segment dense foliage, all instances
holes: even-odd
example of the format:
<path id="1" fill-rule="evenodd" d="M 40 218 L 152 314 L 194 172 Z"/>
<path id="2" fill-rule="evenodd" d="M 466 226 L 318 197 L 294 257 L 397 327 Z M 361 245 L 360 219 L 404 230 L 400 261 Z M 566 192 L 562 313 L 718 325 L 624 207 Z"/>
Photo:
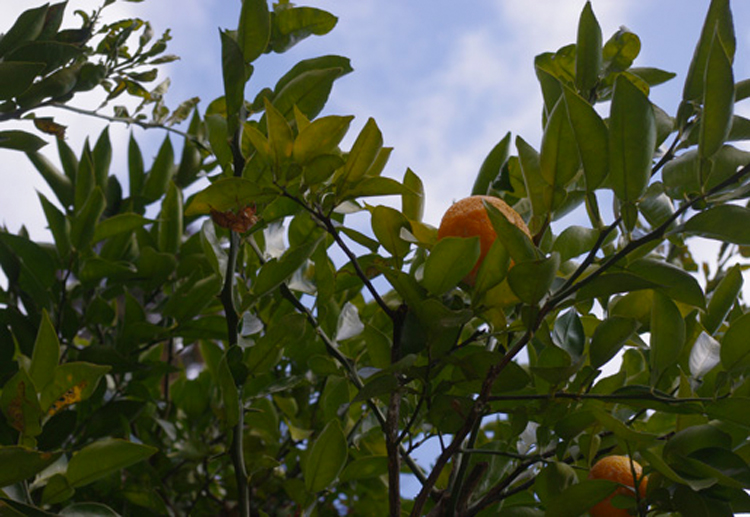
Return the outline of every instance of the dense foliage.
<path id="1" fill-rule="evenodd" d="M 649 101 L 649 89 L 674 77 L 668 71 L 632 66 L 641 46 L 637 35 L 623 28 L 605 42 L 590 3 L 581 12 L 576 43 L 537 57 L 534 64 L 544 97 L 541 148 L 508 134 L 489 152 L 470 193 L 502 197 L 528 221 L 533 239 L 486 204 L 498 238 L 470 286 L 462 282 L 479 257 L 479 239 L 437 238 L 435 228 L 422 220 L 424 184 L 410 169 L 398 180 L 384 173 L 390 152 L 375 121 L 368 119 L 348 150 L 340 148 L 354 117 L 321 114 L 336 80 L 351 71 L 348 59 L 333 54 L 298 62 L 273 86 L 245 97 L 254 62 L 263 54 L 283 52 L 310 35 L 324 35 L 336 25 L 335 16 L 316 8 L 243 0 L 237 29 L 220 32 L 225 95 L 200 110 L 194 98 L 170 113 L 162 101 L 167 82 L 148 91 L 170 36 L 152 42 L 150 25 L 136 19 L 103 24 L 104 9 L 82 17 L 81 28 L 61 29 L 64 2 L 26 10 L 0 40 L 0 120 L 32 121 L 39 132 L 56 134 L 57 159 L 41 153 L 46 141 L 31 129 L 0 131 L 0 147 L 24 151 L 57 198 L 39 197 L 54 242 L 33 242 L 26 233 L 0 232 L 0 262 L 8 284 L 0 293 L 0 515 L 434 515 L 577 516 L 614 491 L 616 483 L 586 478 L 596 459 L 614 453 L 636 457 L 650 477 L 646 496 L 613 498 L 634 515 L 727 516 L 750 510 L 750 381 L 750 316 L 741 298 L 743 265 L 731 265 L 750 243 L 750 155 L 729 142 L 750 139 L 750 121 L 733 114 L 733 104 L 750 96 L 750 83 L 733 78 L 735 38 L 729 0 L 712 0 L 686 80 L 682 101 L 673 117 Z M 152 163 L 146 163 L 135 137 L 129 142 L 127 190 L 110 171 L 112 148 L 107 130 L 77 153 L 64 142 L 62 125 L 33 115 L 40 108 L 74 109 L 75 94 L 104 87 L 108 104 L 124 92 L 141 100 L 135 110 L 115 105 L 111 120 L 170 129 Z M 700 270 L 688 245 L 695 236 L 723 241 L 717 262 Z M 576 209 L 590 222 L 554 233 L 552 223 Z M 413 499 L 401 493 L 400 474 L 413 475 L 422 488 Z M 412 455 L 423 446 L 436 450 L 433 465 L 418 465 Z M 190 118 L 179 153 L 173 146 L 174 125 Z M 351 213 L 370 214 L 371 229 L 352 223 Z M 601 367 L 621 357 L 619 372 L 604 378 Z M 601 215 L 599 202 L 614 203 L 614 216 Z M 187 197 L 202 176 L 211 184 Z"/>

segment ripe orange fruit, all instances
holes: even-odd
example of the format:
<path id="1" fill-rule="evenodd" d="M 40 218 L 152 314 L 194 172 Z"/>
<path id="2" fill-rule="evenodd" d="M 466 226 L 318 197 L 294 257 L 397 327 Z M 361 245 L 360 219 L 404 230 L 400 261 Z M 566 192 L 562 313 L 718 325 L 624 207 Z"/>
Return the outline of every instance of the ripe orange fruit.
<path id="1" fill-rule="evenodd" d="M 480 240 L 480 256 L 475 266 L 464 280 L 468 283 L 473 285 L 477 272 L 490 248 L 497 236 L 482 201 L 486 201 L 494 206 L 504 214 L 508 220 L 524 232 L 531 238 L 528 227 L 520 215 L 503 200 L 495 197 L 480 195 L 468 197 L 456 202 L 447 209 L 441 221 L 437 235 L 438 240 L 447 237 L 469 237 L 478 236 Z"/>
<path id="2" fill-rule="evenodd" d="M 642 477 L 642 466 L 633 460 L 633 467 L 631 471 L 631 460 L 626 456 L 613 455 L 600 459 L 590 470 L 588 479 L 604 479 L 617 482 L 623 485 L 615 490 L 612 494 L 588 510 L 591 517 L 629 517 L 630 515 L 627 510 L 612 506 L 611 501 L 617 494 L 635 498 L 635 481 L 633 475 L 634 470 L 639 483 L 639 497 L 645 497 L 648 480 L 647 476 Z"/>

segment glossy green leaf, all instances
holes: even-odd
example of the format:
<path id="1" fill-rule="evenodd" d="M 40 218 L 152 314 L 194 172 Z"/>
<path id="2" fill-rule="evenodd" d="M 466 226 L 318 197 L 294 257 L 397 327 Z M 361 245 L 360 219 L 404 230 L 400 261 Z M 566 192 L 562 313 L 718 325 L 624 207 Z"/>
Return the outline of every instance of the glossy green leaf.
<path id="1" fill-rule="evenodd" d="M 503 165 L 507 162 L 510 149 L 511 134 L 509 131 L 493 148 L 484 160 L 476 177 L 471 192 L 472 195 L 488 195 L 493 182 L 500 176 Z"/>
<path id="2" fill-rule="evenodd" d="M 589 351 L 591 365 L 595 368 L 599 368 L 604 365 L 617 354 L 638 328 L 638 323 L 635 319 L 615 316 L 611 316 L 603 321 L 597 326 L 591 339 Z"/>
<path id="3" fill-rule="evenodd" d="M 109 128 L 107 125 L 100 135 L 92 151 L 92 158 L 94 166 L 94 175 L 96 185 L 106 188 L 109 171 L 112 159 L 112 146 L 109 134 Z"/>
<path id="4" fill-rule="evenodd" d="M 528 235 L 508 220 L 504 214 L 492 204 L 482 201 L 499 240 L 501 241 L 513 260 L 518 263 L 537 258 L 536 248 Z"/>
<path id="5" fill-rule="evenodd" d="M 613 190 L 618 199 L 624 204 L 634 203 L 644 192 L 651 174 L 651 167 L 656 138 L 656 129 L 653 109 L 647 97 L 629 80 L 621 76 L 616 80 L 610 114 L 609 135 L 610 170 L 609 179 Z M 631 221 L 629 228 L 633 227 L 635 221 Z"/>
<path id="6" fill-rule="evenodd" d="M 682 457 L 686 457 L 699 450 L 710 447 L 720 448 L 730 450 L 732 445 L 732 440 L 730 436 L 715 426 L 706 424 L 704 425 L 695 425 L 679 431 L 664 444 L 663 456 L 666 461 L 670 463 Z"/>
<path id="7" fill-rule="evenodd" d="M 403 193 L 401 198 L 402 202 L 402 213 L 411 221 L 421 222 L 424 212 L 424 200 L 425 195 L 423 182 L 412 170 L 408 168 L 404 175 L 403 184 L 409 191 Z"/>
<path id="8" fill-rule="evenodd" d="M 265 103 L 265 117 L 267 126 L 268 142 L 276 163 L 280 164 L 291 158 L 293 149 L 293 135 L 291 127 L 284 115 L 271 104 L 268 99 L 264 99 Z"/>
<path id="9" fill-rule="evenodd" d="M 228 363 L 226 354 L 222 354 L 221 360 L 218 365 L 216 376 L 216 381 L 221 391 L 224 414 L 224 424 L 227 429 L 231 429 L 238 423 L 240 406 L 238 389 L 235 383 Z"/>
<path id="10" fill-rule="evenodd" d="M 474 267 L 480 255 L 480 246 L 478 237 L 469 238 L 447 237 L 436 243 L 426 261 L 424 267 L 423 286 L 436 295 L 441 295 L 457 285 Z"/>
<path id="11" fill-rule="evenodd" d="M 568 310 L 555 320 L 551 336 L 553 341 L 556 345 L 564 350 L 576 361 L 583 353 L 586 338 L 584 329 L 581 320 L 575 310 Z"/>
<path id="12" fill-rule="evenodd" d="M 145 179 L 142 194 L 148 204 L 159 199 L 166 192 L 175 169 L 174 158 L 174 148 L 168 135 L 163 142 L 157 154 L 152 166 Z"/>
<path id="13" fill-rule="evenodd" d="M 129 188 L 130 196 L 135 197 L 141 194 L 145 178 L 145 169 L 142 152 L 133 134 L 131 132 L 128 145 L 128 168 Z"/>
<path id="14" fill-rule="evenodd" d="M 413 195 L 413 191 L 409 190 L 404 184 L 392 178 L 379 176 L 373 177 L 368 176 L 352 184 L 346 185 L 339 193 L 339 200 L 355 199 L 365 197 L 398 195 L 402 196 L 407 195 Z"/>
<path id="15" fill-rule="evenodd" d="M 74 196 L 74 192 L 72 183 L 69 178 L 60 171 L 43 155 L 37 152 L 27 153 L 28 157 L 37 170 L 42 176 L 55 194 L 57 198 L 64 207 L 68 207 L 73 204 Z"/>
<path id="16" fill-rule="evenodd" d="M 580 161 L 575 134 L 572 129 L 568 115 L 565 101 L 559 100 L 549 115 L 544 131 L 540 153 L 540 174 L 550 188 L 544 190 L 545 205 L 553 210 L 557 208 L 564 198 L 564 191 L 579 170 Z"/>
<path id="17" fill-rule="evenodd" d="M 338 420 L 331 420 L 324 428 L 314 442 L 303 466 L 303 472 L 306 488 L 308 492 L 316 493 L 326 488 L 337 478 L 346 464 L 348 447 L 345 437 Z"/>
<path id="18" fill-rule="evenodd" d="M 741 316 L 732 322 L 721 341 L 721 362 L 725 369 L 730 370 L 742 370 L 750 366 L 750 342 L 747 338 L 750 332 L 750 313 Z"/>
<path id="19" fill-rule="evenodd" d="M 586 2 L 579 19 L 576 46 L 576 87 L 581 94 L 588 95 L 596 87 L 602 63 L 602 32 L 591 6 L 591 2 Z"/>
<path id="20" fill-rule="evenodd" d="M 36 339 L 29 369 L 29 375 L 35 386 L 38 390 L 42 390 L 52 380 L 60 358 L 60 346 L 56 330 L 46 310 L 43 313 Z"/>
<path id="21" fill-rule="evenodd" d="M 559 496 L 565 490 L 579 481 L 575 471 L 570 465 L 560 462 L 551 462 L 539 472 L 534 481 L 534 490 L 543 504 L 550 504 L 553 499 Z"/>
<path id="22" fill-rule="evenodd" d="M 683 101 L 699 101 L 704 97 L 705 77 L 711 49 L 715 34 L 718 36 L 731 62 L 734 55 L 736 44 L 731 9 L 729 0 L 712 0 L 709 7 L 698 43 L 696 47 L 684 85 L 683 96 Z"/>
<path id="23" fill-rule="evenodd" d="M 735 205 L 719 205 L 700 212 L 673 231 L 675 233 L 679 232 L 741 245 L 750 245 L 750 209 Z"/>
<path id="24" fill-rule="evenodd" d="M 644 289 L 653 289 L 659 287 L 659 285 L 635 275 L 628 273 L 617 273 L 604 274 L 589 282 L 581 288 L 576 295 L 577 300 L 583 300 L 609 296 L 617 293 L 638 291 Z"/>
<path id="25" fill-rule="evenodd" d="M 79 165 L 76 171 L 74 185 L 75 185 L 74 200 L 74 213 L 78 215 L 96 187 L 96 179 L 94 169 L 93 158 L 88 143 L 86 141 Z"/>
<path id="26" fill-rule="evenodd" d="M 69 461 L 66 476 L 73 487 L 84 486 L 96 480 L 119 471 L 148 458 L 158 451 L 155 448 L 115 438 L 107 438 L 88 445 L 73 455 Z"/>
<path id="27" fill-rule="evenodd" d="M 14 255 L 15 261 L 21 268 L 17 280 L 19 286 L 39 301 L 46 300 L 50 293 L 50 289 L 55 282 L 55 262 L 50 254 L 38 244 L 21 236 L 0 232 L 0 244 L 7 246 Z"/>
<path id="28" fill-rule="evenodd" d="M 0 57 L 21 45 L 22 43 L 35 40 L 41 33 L 44 27 L 44 23 L 48 12 L 49 4 L 46 4 L 39 7 L 27 10 L 21 13 L 10 28 L 5 33 L 0 43 Z"/>
<path id="29" fill-rule="evenodd" d="M 4 487 L 26 480 L 43 470 L 58 459 L 62 453 L 58 452 L 44 452 L 20 446 L 0 446 L 0 485 Z"/>
<path id="30" fill-rule="evenodd" d="M 705 159 L 716 153 L 721 147 L 729 134 L 731 128 L 734 103 L 734 80 L 731 61 L 717 33 L 714 37 L 709 54 L 706 68 L 703 101 L 703 109 L 700 122 L 699 145 L 699 155 Z"/>
<path id="31" fill-rule="evenodd" d="M 311 120 L 321 112 L 327 101 L 335 81 L 342 76 L 352 71 L 348 59 L 337 56 L 324 56 L 324 57 L 300 62 L 277 83 L 274 105 L 289 121 L 293 116 L 294 105 Z"/>
<path id="32" fill-rule="evenodd" d="M 591 250 L 599 237 L 599 232 L 593 229 L 574 225 L 566 228 L 555 240 L 551 249 L 559 253 L 562 262 L 579 256 Z"/>
<path id="33" fill-rule="evenodd" d="M 303 176 L 304 180 L 307 185 L 317 185 L 325 183 L 333 176 L 335 172 L 343 167 L 345 162 L 340 156 L 329 154 L 324 154 L 316 157 L 309 161 L 303 168 Z"/>
<path id="34" fill-rule="evenodd" d="M 348 155 L 342 176 L 342 182 L 355 182 L 364 177 L 368 170 L 374 162 L 383 145 L 383 137 L 374 119 L 370 118 L 362 129 L 354 143 L 351 150 Z"/>
<path id="35" fill-rule="evenodd" d="M 33 134 L 19 130 L 4 130 L 0 132 L 0 148 L 22 151 L 28 153 L 34 153 L 47 144 L 44 140 Z"/>
<path id="36" fill-rule="evenodd" d="M 40 422 L 42 416 L 42 412 L 37 395 L 37 391 L 31 379 L 24 369 L 20 369 L 4 384 L 0 399 L 0 408 L 6 417 L 8 425 L 19 432 L 23 436 L 29 437 L 38 436 L 42 430 Z"/>
<path id="37" fill-rule="evenodd" d="M 653 300 L 650 329 L 650 346 L 651 380 L 652 386 L 656 383 L 665 370 L 677 362 L 685 342 L 686 332 L 685 322 L 679 310 L 673 301 L 666 295 L 656 290 Z"/>
<path id="38" fill-rule="evenodd" d="M 388 473 L 387 472 L 388 458 L 385 456 L 366 456 L 352 461 L 345 467 L 340 476 L 340 481 L 345 482 L 366 479 L 370 479 L 377 478 Z"/>
<path id="39" fill-rule="evenodd" d="M 628 72 L 637 76 L 646 82 L 650 86 L 654 86 L 662 84 L 674 78 L 677 74 L 656 68 L 650 67 L 630 67 Z"/>
<path id="40" fill-rule="evenodd" d="M 335 16 L 326 11 L 312 7 L 293 7 L 289 5 L 275 12 L 273 16 L 272 38 L 269 44 L 272 51 L 280 53 L 285 52 L 302 40 L 311 35 L 325 35 L 334 28 L 338 20 Z"/>
<path id="41" fill-rule="evenodd" d="M 575 138 L 583 167 L 587 191 L 593 191 L 601 185 L 608 173 L 609 163 L 609 134 L 606 125 L 592 105 L 568 88 L 564 88 L 564 96 L 571 125 Z"/>
<path id="42" fill-rule="evenodd" d="M 536 304 L 547 294 L 555 278 L 560 262 L 560 256 L 556 253 L 552 253 L 549 257 L 535 260 L 530 260 L 518 263 L 508 271 L 508 281 L 511 288 L 516 295 L 524 302 L 530 304 Z"/>
<path id="43" fill-rule="evenodd" d="M 103 220 L 97 225 L 92 239 L 95 243 L 112 237 L 116 235 L 132 231 L 142 227 L 152 221 L 146 218 L 141 215 L 136 213 L 129 212 L 127 213 L 121 213 Z"/>
<path id="44" fill-rule="evenodd" d="M 157 231 L 158 245 L 159 250 L 165 252 L 174 253 L 178 252 L 182 241 L 184 228 L 183 225 L 183 210 L 182 191 L 171 180 L 159 215 Z"/>
<path id="45" fill-rule="evenodd" d="M 372 209 L 371 223 L 373 231 L 377 239 L 384 248 L 395 257 L 404 257 L 408 252 L 410 248 L 410 243 L 401 238 L 401 228 L 409 229 L 409 222 L 400 211 L 386 206 L 379 205 Z"/>
<path id="46" fill-rule="evenodd" d="M 740 265 L 734 265 L 725 274 L 713 292 L 709 301 L 707 309 L 700 321 L 708 334 L 714 334 L 719 328 L 737 300 L 743 285 L 743 280 L 742 271 Z"/>
<path id="47" fill-rule="evenodd" d="M 282 256 L 277 259 L 272 259 L 264 264 L 261 268 L 254 285 L 252 286 L 254 294 L 259 297 L 268 293 L 286 281 L 299 269 L 306 263 L 322 239 L 322 234 L 315 237 L 310 237 L 303 243 L 297 246 L 289 248 Z"/>
<path id="48" fill-rule="evenodd" d="M 268 4 L 266 0 L 243 0 L 240 15 L 238 30 L 238 42 L 242 50 L 245 62 L 249 63 L 254 61 L 263 54 L 268 44 L 271 34 L 271 20 L 268 8 Z"/>
<path id="49" fill-rule="evenodd" d="M 233 162 L 233 155 L 229 143 L 230 139 L 228 131 L 228 127 L 226 119 L 222 116 L 217 114 L 206 115 L 205 121 L 208 133 L 208 139 L 212 150 L 220 166 L 225 169 L 229 167 Z"/>
<path id="50" fill-rule="evenodd" d="M 293 152 L 293 156 L 296 161 L 302 164 L 307 164 L 313 159 L 322 155 L 327 155 L 336 150 L 340 142 L 346 134 L 353 119 L 352 116 L 343 117 L 341 116 L 327 116 L 315 120 L 308 126 L 301 130 L 294 142 Z"/>
<path id="51" fill-rule="evenodd" d="M 520 136 L 516 138 L 516 145 L 524 182 L 532 207 L 532 213 L 536 216 L 545 216 L 549 211 L 549 207 L 545 204 L 544 192 L 546 184 L 542 176 L 540 166 L 540 158 L 538 152 L 524 140 Z"/>
<path id="52" fill-rule="evenodd" d="M 46 66 L 42 63 L 36 62 L 2 62 L 0 65 L 0 100 L 7 100 L 15 96 L 24 92 L 32 83 L 37 75 Z"/>
<path id="53" fill-rule="evenodd" d="M 91 244 L 99 219 L 103 213 L 106 206 L 106 200 L 101 188 L 97 186 L 88 197 L 83 205 L 73 219 L 71 227 L 71 242 L 76 249 L 81 251 L 87 249 Z"/>
<path id="54" fill-rule="evenodd" d="M 633 261 L 628 267 L 628 271 L 637 275 L 642 278 L 662 286 L 659 290 L 673 300 L 681 302 L 701 308 L 705 308 L 705 300 L 702 288 L 694 277 L 683 269 L 662 261 L 644 258 Z"/>
<path id="55" fill-rule="evenodd" d="M 61 503 L 69 499 L 74 495 L 75 491 L 63 474 L 58 473 L 51 476 L 47 481 L 42 493 L 42 504 L 56 504 Z"/>
<path id="56" fill-rule="evenodd" d="M 656 435 L 651 434 L 634 430 L 621 421 L 616 418 L 611 414 L 601 409 L 595 409 L 593 413 L 601 425 L 614 434 L 618 438 L 626 443 L 634 444 L 640 446 L 647 446 L 652 444 L 659 439 Z"/>
<path id="57" fill-rule="evenodd" d="M 307 322 L 304 316 L 298 313 L 289 313 L 276 320 L 269 326 L 269 330 L 250 348 L 245 362 L 250 373 L 256 375 L 266 373 L 275 367 L 284 352 L 285 347 L 303 336 Z"/>
<path id="58" fill-rule="evenodd" d="M 173 317 L 178 321 L 182 322 L 195 316 L 213 300 L 215 300 L 221 288 L 220 276 L 216 275 L 204 276 L 195 273 L 189 281 L 182 284 L 178 288 L 167 301 L 164 307 L 164 314 Z"/>
<path id="59" fill-rule="evenodd" d="M 224 87 L 224 92 L 226 104 L 227 118 L 233 122 L 235 128 L 237 127 L 240 110 L 243 106 L 245 85 L 248 79 L 248 75 L 242 49 L 238 42 L 229 31 L 220 31 L 222 62 L 222 75 Z"/>
<path id="60" fill-rule="evenodd" d="M 48 226 L 53 236 L 60 257 L 64 259 L 68 257 L 71 251 L 70 230 L 70 222 L 63 212 L 56 207 L 39 192 L 39 196 Z"/>
<path id="61" fill-rule="evenodd" d="M 598 479 L 600 480 L 586 480 L 572 485 L 567 488 L 559 495 L 550 501 L 545 514 L 546 517 L 578 517 L 584 514 L 590 508 L 613 492 L 616 488 L 617 484 L 611 481 Z"/>
<path id="62" fill-rule="evenodd" d="M 477 272 L 474 284 L 474 290 L 475 296 L 479 299 L 489 290 L 501 283 L 506 278 L 510 265 L 510 255 L 500 239 L 496 239 L 491 246 L 483 260 Z"/>

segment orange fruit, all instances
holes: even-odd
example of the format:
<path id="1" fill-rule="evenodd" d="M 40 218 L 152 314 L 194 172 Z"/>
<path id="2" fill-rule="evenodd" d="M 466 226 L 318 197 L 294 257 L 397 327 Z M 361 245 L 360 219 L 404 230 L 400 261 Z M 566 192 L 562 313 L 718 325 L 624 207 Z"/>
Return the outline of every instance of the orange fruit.
<path id="1" fill-rule="evenodd" d="M 478 236 L 480 240 L 480 257 L 472 270 L 463 281 L 473 285 L 478 271 L 486 255 L 497 236 L 482 201 L 486 201 L 494 206 L 504 214 L 508 220 L 524 232 L 531 238 L 528 227 L 520 215 L 503 200 L 495 197 L 480 195 L 468 197 L 456 202 L 447 209 L 441 221 L 437 235 L 438 240 L 447 237 L 471 237 Z"/>
<path id="2" fill-rule="evenodd" d="M 633 469 L 631 471 L 631 460 L 626 456 L 613 455 L 600 459 L 590 470 L 588 479 L 604 479 L 617 482 L 622 485 L 606 498 L 588 510 L 591 517 L 629 517 L 630 515 L 627 510 L 612 506 L 611 501 L 616 495 L 635 497 L 633 470 L 639 482 L 639 494 L 641 498 L 645 497 L 648 480 L 647 476 L 642 476 L 642 466 L 633 460 Z"/>

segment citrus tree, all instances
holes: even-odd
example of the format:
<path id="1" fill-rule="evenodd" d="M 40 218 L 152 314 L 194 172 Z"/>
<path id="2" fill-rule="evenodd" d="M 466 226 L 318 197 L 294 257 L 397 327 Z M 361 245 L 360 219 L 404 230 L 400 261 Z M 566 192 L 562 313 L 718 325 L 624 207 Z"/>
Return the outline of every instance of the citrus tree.
<path id="1" fill-rule="evenodd" d="M 85 69 L 97 73 L 79 89 L 105 87 L 112 98 L 124 90 L 156 106 L 152 120 L 117 107 L 111 120 L 165 128 L 190 116 L 178 154 L 168 134 L 152 163 L 146 164 L 135 137 L 128 144 L 128 190 L 110 173 L 111 147 L 107 131 L 77 154 L 59 137 L 57 165 L 38 150 L 45 141 L 29 132 L 0 133 L 0 145 L 25 151 L 57 199 L 40 198 L 54 242 L 35 242 L 25 234 L 0 233 L 0 262 L 8 282 L 0 303 L 0 410 L 0 514 L 4 515 L 553 515 L 729 515 L 750 511 L 749 414 L 750 319 L 741 298 L 743 246 L 750 245 L 750 210 L 744 206 L 750 183 L 750 155 L 731 143 L 750 138 L 750 121 L 733 114 L 733 104 L 750 96 L 750 83 L 733 78 L 735 34 L 728 0 L 712 0 L 685 82 L 679 112 L 670 115 L 649 100 L 650 89 L 676 74 L 634 65 L 641 42 L 624 28 L 605 41 L 590 3 L 581 12 L 576 43 L 537 57 L 534 64 L 543 95 L 543 139 L 538 147 L 508 133 L 488 154 L 469 193 L 436 225 L 422 220 L 424 187 L 416 173 L 385 174 L 390 148 L 372 118 L 343 146 L 353 117 L 323 112 L 336 80 L 353 70 L 345 56 L 327 55 L 298 62 L 272 86 L 247 92 L 257 59 L 334 29 L 336 16 L 317 8 L 243 0 L 237 28 L 220 32 L 224 95 L 199 110 L 195 99 L 168 116 L 157 92 L 144 88 L 166 37 L 148 49 L 148 25 L 135 19 L 97 27 L 98 15 L 84 18 L 85 36 L 67 56 L 55 50 L 66 34 L 57 21 L 65 3 L 25 11 L 0 41 L 2 120 L 31 119 L 39 107 L 69 109 Z M 699 269 L 688 247 L 695 236 L 723 242 L 715 264 Z M 410 474 L 420 487 L 416 494 L 402 493 L 401 476 Z M 64 73 L 77 78 L 66 91 L 49 89 Z M 429 465 L 413 459 L 422 447 L 435 452 Z M 562 227 L 556 221 L 574 210 L 580 224 Z M 619 360 L 617 374 L 601 373 L 610 362 Z M 358 223 L 357 212 L 369 215 L 369 228 Z M 598 209 L 601 202 L 613 203 L 613 214 Z"/>

